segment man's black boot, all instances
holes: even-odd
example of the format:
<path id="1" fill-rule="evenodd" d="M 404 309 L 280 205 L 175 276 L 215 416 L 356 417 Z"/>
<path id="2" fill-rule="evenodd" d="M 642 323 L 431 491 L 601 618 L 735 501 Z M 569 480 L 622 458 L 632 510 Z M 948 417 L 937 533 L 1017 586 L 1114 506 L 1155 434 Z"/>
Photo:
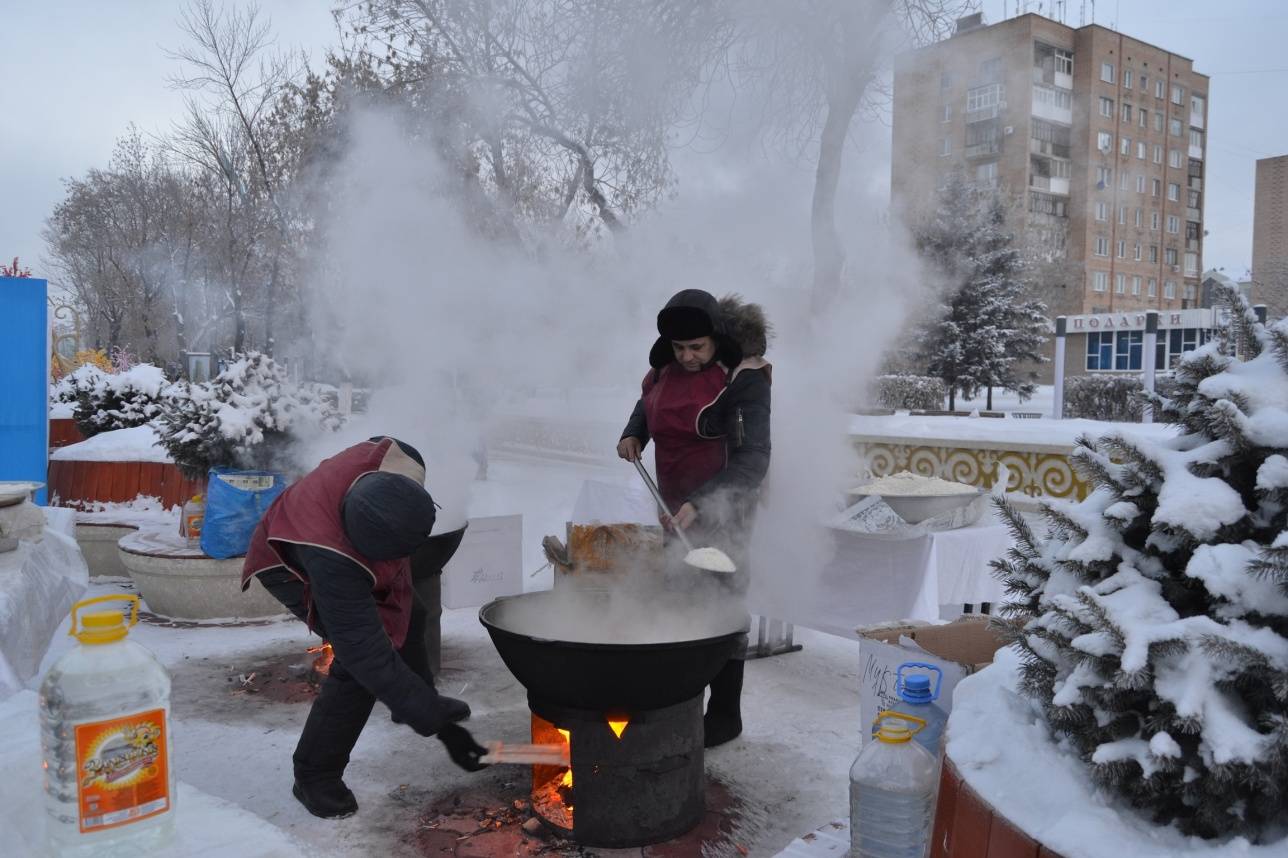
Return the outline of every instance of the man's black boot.
<path id="1" fill-rule="evenodd" d="M 350 816 L 357 812 L 358 804 L 354 795 L 339 778 L 330 780 L 307 783 L 295 782 L 292 793 L 310 813 L 317 817 L 329 819 L 338 819 Z"/>
<path id="2" fill-rule="evenodd" d="M 704 719 L 704 747 L 711 748 L 728 742 L 740 735 L 742 731 L 741 710 L 741 699 L 745 661 L 733 658 L 724 666 L 711 683 L 711 693 Z"/>

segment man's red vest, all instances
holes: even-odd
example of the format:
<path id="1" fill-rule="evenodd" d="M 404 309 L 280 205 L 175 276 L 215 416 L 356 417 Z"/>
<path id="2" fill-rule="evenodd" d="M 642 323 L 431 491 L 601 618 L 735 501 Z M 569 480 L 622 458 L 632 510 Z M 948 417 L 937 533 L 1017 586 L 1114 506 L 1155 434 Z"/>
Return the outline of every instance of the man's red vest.
<path id="1" fill-rule="evenodd" d="M 725 468 L 727 459 L 724 437 L 705 437 L 698 430 L 698 420 L 702 411 L 716 401 L 726 386 L 727 371 L 720 363 L 715 362 L 698 372 L 689 372 L 677 363 L 669 363 L 658 373 L 650 372 L 644 380 L 642 397 L 649 434 L 654 442 L 658 487 L 672 514 L 701 486 Z"/>
<path id="2" fill-rule="evenodd" d="M 395 648 L 402 647 L 408 629 L 413 594 L 408 558 L 374 562 L 358 552 L 345 535 L 341 513 L 342 502 L 347 492 L 360 477 L 380 470 L 395 443 L 391 438 L 359 443 L 322 462 L 318 467 L 285 490 L 267 510 L 253 534 L 242 572 L 242 590 L 249 588 L 252 575 L 276 567 L 285 567 L 305 584 L 305 600 L 310 603 L 309 626 L 314 622 L 307 573 L 291 567 L 279 552 L 281 544 L 294 544 L 328 549 L 344 556 L 360 566 L 372 577 L 374 597 L 386 632 Z"/>

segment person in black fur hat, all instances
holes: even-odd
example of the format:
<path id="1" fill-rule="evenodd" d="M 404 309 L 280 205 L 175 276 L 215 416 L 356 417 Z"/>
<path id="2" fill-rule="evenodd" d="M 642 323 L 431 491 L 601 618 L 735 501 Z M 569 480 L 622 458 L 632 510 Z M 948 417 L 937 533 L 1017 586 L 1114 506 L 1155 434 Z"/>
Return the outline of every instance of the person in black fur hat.
<path id="1" fill-rule="evenodd" d="M 720 300 L 703 290 L 687 289 L 675 294 L 657 316 L 658 337 L 649 354 L 651 368 L 617 447 L 620 458 L 636 462 L 651 439 L 654 443 L 658 488 L 675 518 L 663 521 L 664 528 L 684 530 L 693 544 L 718 547 L 731 557 L 738 568 L 728 587 L 737 598 L 745 595 L 748 582 L 747 545 L 755 509 L 770 460 L 770 391 L 772 367 L 764 358 L 770 329 L 761 308 L 733 294 Z M 704 723 L 706 747 L 714 747 L 738 736 L 742 728 L 740 703 L 744 664 L 740 656 L 730 661 L 713 681 Z"/>

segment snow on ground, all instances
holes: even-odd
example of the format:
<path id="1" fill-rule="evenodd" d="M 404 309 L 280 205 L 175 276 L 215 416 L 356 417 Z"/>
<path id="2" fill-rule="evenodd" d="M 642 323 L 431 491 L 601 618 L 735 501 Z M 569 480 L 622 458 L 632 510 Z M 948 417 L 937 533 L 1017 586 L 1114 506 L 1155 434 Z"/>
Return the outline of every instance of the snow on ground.
<path id="1" fill-rule="evenodd" d="M 167 451 L 159 445 L 156 430 L 150 425 L 102 432 L 86 440 L 60 448 L 52 453 L 51 459 L 59 461 L 97 461 L 152 462 L 168 463 L 173 461 Z"/>
<path id="2" fill-rule="evenodd" d="M 1038 413 L 1048 417 L 1052 414 L 1054 399 L 1054 387 L 1050 385 L 1039 385 L 1033 397 L 1021 402 L 1018 395 L 1010 391 L 994 389 L 992 409 L 987 408 L 987 396 L 983 391 L 974 399 L 959 397 L 955 403 L 957 410 L 988 410 L 1008 412 Z"/>
<path id="3" fill-rule="evenodd" d="M 1175 437 L 1176 428 L 1165 424 L 1126 424 L 1080 419 L 1036 419 L 935 416 L 913 416 L 903 412 L 890 416 L 851 415 L 849 425 L 850 434 L 905 439 L 910 443 L 921 440 L 983 442 L 1001 444 L 1057 445 L 1072 448 L 1078 436 L 1086 434 L 1096 437 L 1112 432 L 1127 430 L 1136 436 L 1159 440 Z"/>
<path id="4" fill-rule="evenodd" d="M 177 528 L 181 512 L 178 506 L 166 509 L 158 498 L 139 494 L 134 501 L 121 503 L 95 502 L 87 504 L 85 509 L 77 512 L 77 524 L 118 525 L 125 525 L 137 527 Z"/>
<path id="5" fill-rule="evenodd" d="M 1019 659 L 1014 649 L 999 650 L 991 667 L 962 681 L 954 693 L 954 709 L 947 728 L 947 750 L 968 783 L 982 798 L 1030 836 L 1067 858 L 1100 858 L 1117 855 L 1139 858 L 1167 858 L 1184 855 L 1199 858 L 1282 858 L 1288 854 L 1288 841 L 1256 847 L 1241 838 L 1218 842 L 1186 837 L 1173 827 L 1160 828 L 1122 806 L 1112 806 L 1093 785 L 1079 759 L 1056 746 L 1047 727 L 1035 714 L 1030 701 L 1016 693 Z"/>
<path id="6" fill-rule="evenodd" d="M 199 790 L 255 814 L 304 844 L 309 853 L 325 856 L 416 855 L 409 844 L 420 813 L 431 804 L 462 791 L 485 791 L 510 801 L 526 797 L 528 778 L 522 767 L 497 766 L 476 774 L 465 773 L 450 763 L 439 743 L 390 722 L 388 711 L 378 704 L 354 753 L 346 778 L 362 809 L 351 819 L 326 822 L 311 817 L 291 796 L 291 754 L 308 709 L 308 702 L 279 703 L 263 695 L 240 693 L 241 679 L 275 659 L 294 659 L 302 669 L 313 657 L 304 650 L 318 642 L 292 619 L 258 626 L 175 628 L 141 623 L 130 637 L 153 651 L 172 673 L 173 758 L 177 777 Z M 774 855 L 795 837 L 847 811 L 848 768 L 859 746 L 858 641 L 798 630 L 804 651 L 748 663 L 744 695 L 744 737 L 707 754 L 707 771 L 741 801 L 741 831 L 752 856 Z M 468 700 L 474 711 L 468 726 L 479 740 L 530 741 L 526 693 L 502 664 L 472 609 L 444 610 L 442 691 Z M 0 808 L 40 790 L 40 772 L 35 769 L 0 780 Z M 46 658 L 44 669 L 73 645 L 63 626 Z M 33 718 L 10 724 L 29 742 L 38 728 Z M 86 596 L 122 591 L 123 584 L 93 584 Z"/>

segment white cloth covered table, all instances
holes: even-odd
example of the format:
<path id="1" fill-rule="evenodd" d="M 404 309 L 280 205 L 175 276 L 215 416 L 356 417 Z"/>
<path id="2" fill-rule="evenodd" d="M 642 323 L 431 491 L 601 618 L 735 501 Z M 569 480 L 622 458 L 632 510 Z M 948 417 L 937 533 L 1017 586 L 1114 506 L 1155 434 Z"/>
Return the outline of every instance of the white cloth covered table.
<path id="1" fill-rule="evenodd" d="M 88 570 L 75 536 L 75 510 L 47 506 L 44 510 L 47 525 L 39 541 L 23 540 L 16 550 L 0 554 L 0 701 L 23 688 L 38 672 L 41 661 L 53 635 L 88 585 Z"/>
<path id="2" fill-rule="evenodd" d="M 989 562 L 1004 555 L 1011 543 L 1009 531 L 990 515 L 972 525 L 953 530 L 932 532 L 903 539 L 828 529 L 834 552 L 805 597 L 797 600 L 784 617 L 799 625 L 851 637 L 858 626 L 889 621 L 907 620 L 938 621 L 943 606 L 1002 601 L 1005 594 L 1001 583 L 992 577 Z"/>

